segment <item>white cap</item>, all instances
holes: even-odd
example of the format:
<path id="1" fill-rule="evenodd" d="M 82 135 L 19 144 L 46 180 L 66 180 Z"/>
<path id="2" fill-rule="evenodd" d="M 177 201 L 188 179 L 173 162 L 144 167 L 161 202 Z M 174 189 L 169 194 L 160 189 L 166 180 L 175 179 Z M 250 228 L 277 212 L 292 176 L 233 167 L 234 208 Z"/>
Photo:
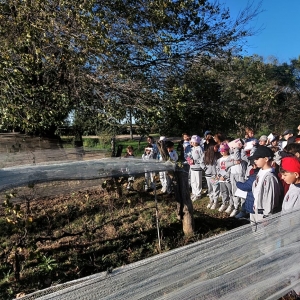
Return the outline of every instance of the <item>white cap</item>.
<path id="1" fill-rule="evenodd" d="M 165 136 L 161 136 L 159 139 L 159 141 L 163 141 L 167 139 L 166 138 Z"/>

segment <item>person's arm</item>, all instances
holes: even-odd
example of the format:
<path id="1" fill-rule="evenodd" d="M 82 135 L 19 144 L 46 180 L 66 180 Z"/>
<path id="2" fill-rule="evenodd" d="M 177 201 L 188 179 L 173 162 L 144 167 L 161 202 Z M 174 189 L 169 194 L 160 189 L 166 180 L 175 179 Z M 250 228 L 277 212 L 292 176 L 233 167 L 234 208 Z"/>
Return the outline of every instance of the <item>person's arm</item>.
<path id="1" fill-rule="evenodd" d="M 300 210 L 300 194 L 294 194 L 292 195 L 288 194 L 288 201 L 286 201 L 286 195 L 283 201 L 282 208 L 282 214 L 290 212 L 296 210 Z"/>
<path id="2" fill-rule="evenodd" d="M 252 191 L 252 186 L 255 179 L 256 175 L 252 175 L 244 182 L 237 182 L 236 184 L 237 188 L 239 188 L 241 190 L 245 191 L 249 192 L 247 191 Z"/>
<path id="3" fill-rule="evenodd" d="M 225 162 L 225 166 L 226 170 L 227 170 L 231 167 L 235 165 L 235 163 L 233 159 L 230 160 L 226 161 Z"/>

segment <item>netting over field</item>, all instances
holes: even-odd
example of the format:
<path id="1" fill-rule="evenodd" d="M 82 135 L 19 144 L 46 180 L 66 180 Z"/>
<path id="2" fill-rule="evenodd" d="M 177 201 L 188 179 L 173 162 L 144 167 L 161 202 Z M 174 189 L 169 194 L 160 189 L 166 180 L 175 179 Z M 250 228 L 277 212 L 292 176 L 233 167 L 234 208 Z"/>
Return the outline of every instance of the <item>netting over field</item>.
<path id="1" fill-rule="evenodd" d="M 70 161 L 49 161 L 47 154 L 40 152 L 40 157 L 44 155 L 45 161 L 40 163 L 34 163 L 4 168 L 0 169 L 0 193 L 10 189 L 17 189 L 19 195 L 27 191 L 21 188 L 33 183 L 35 186 L 35 195 L 40 196 L 46 196 L 55 195 L 80 189 L 99 185 L 99 179 L 110 177 L 126 176 L 146 173 L 144 172 L 174 171 L 174 164 L 167 162 L 160 162 L 156 160 L 144 161 L 140 159 L 110 158 Z M 33 155 L 27 153 L 22 157 L 25 158 L 29 155 Z"/>
<path id="2" fill-rule="evenodd" d="M 28 149 L 20 151 L 14 152 L 6 151 L 8 152 L 0 152 L 0 166 L 1 168 L 17 166 L 24 165 L 34 165 L 40 163 L 45 163 L 59 161 L 73 161 L 78 160 L 99 159 L 107 157 L 107 155 L 111 156 L 110 155 L 107 150 L 99 150 L 87 149 L 82 147 L 74 148 L 61 148 L 57 147 L 54 149 L 44 149 L 34 150 Z"/>
<path id="3" fill-rule="evenodd" d="M 206 299 L 278 299 L 300 284 L 299 278 L 300 264 L 300 210 L 282 217 L 278 214 L 267 219 L 265 223 L 257 227 L 250 225 L 243 226 L 224 234 L 164 253 L 114 270 L 110 273 L 105 272 L 56 286 L 25 296 L 23 300 L 36 299 L 64 299 L 69 300 L 74 299 L 165 299 Z"/>
<path id="4" fill-rule="evenodd" d="M 54 286 L 23 297 L 22 299 L 131 299 L 277 299 L 299 285 L 300 253 L 300 210 L 283 216 L 278 214 L 266 219 L 264 223 L 258 226 L 252 225 L 247 225 L 217 236 L 183 247 L 107 272 L 100 273 L 77 280 Z M 105 177 L 141 174 L 147 171 L 174 171 L 174 164 L 154 161 L 144 161 L 137 159 L 103 158 L 105 159 L 70 161 L 34 162 L 19 166 L 13 166 L 0 169 L 0 191 L 4 192 L 13 188 L 21 188 L 33 182 L 39 189 L 37 195 L 45 190 L 54 193 L 58 193 L 62 187 L 73 182 L 91 182 L 96 185 L 97 180 Z"/>

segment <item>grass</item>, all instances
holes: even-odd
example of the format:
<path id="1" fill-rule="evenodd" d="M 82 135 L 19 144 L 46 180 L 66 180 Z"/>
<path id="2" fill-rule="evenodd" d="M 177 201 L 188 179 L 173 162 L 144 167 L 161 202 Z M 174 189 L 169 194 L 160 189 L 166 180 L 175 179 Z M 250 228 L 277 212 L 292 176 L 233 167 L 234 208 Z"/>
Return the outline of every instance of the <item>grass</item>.
<path id="1" fill-rule="evenodd" d="M 111 143 L 110 136 L 102 135 L 104 136 L 94 137 L 83 137 L 83 147 L 86 148 L 96 150 L 106 150 L 111 153 Z M 116 150 L 120 145 L 123 146 L 122 156 L 126 155 L 126 147 L 131 145 L 134 149 L 134 153 L 136 157 L 141 157 L 147 144 L 146 137 L 144 137 L 140 143 L 139 140 L 135 139 L 132 140 L 127 138 L 120 139 L 116 138 Z M 64 147 L 66 148 L 70 148 L 74 147 L 73 138 L 72 136 L 62 136 L 61 139 Z M 157 139 L 159 136 L 158 134 L 154 134 L 150 136 L 152 136 Z"/>

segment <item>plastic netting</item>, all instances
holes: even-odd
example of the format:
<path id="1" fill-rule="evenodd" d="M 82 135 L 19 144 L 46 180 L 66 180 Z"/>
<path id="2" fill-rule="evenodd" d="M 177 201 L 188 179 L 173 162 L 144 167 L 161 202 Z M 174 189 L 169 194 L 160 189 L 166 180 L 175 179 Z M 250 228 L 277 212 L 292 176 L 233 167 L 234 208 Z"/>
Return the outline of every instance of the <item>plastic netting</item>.
<path id="1" fill-rule="evenodd" d="M 58 161 L 69 161 L 82 160 L 93 159 L 98 158 L 98 159 L 107 157 L 110 154 L 105 150 L 97 150 L 89 149 L 81 147 L 75 148 L 58 148 L 54 149 L 32 150 L 29 149 L 15 152 L 4 152 L 0 153 L 0 166 L 1 168 L 17 166 L 24 165 L 33 165 L 39 163 L 44 163 Z"/>
<path id="2" fill-rule="evenodd" d="M 299 290 L 300 248 L 300 212 L 296 211 L 282 216 L 278 214 L 266 219 L 262 224 L 252 224 L 243 226 L 229 232 L 134 263 L 108 272 L 103 272 L 77 280 L 58 285 L 25 296 L 21 299 L 135 299 L 278 299 L 294 288 Z M 59 193 L 61 186 L 70 189 L 66 184 L 89 182 L 93 185 L 97 184 L 97 180 L 105 177 L 141 174 L 147 171 L 174 171 L 174 165 L 168 162 L 146 161 L 139 159 L 109 158 L 88 160 L 68 161 L 59 160 L 50 162 L 46 153 L 39 153 L 48 162 L 26 161 L 25 165 L 7 167 L 0 169 L 0 191 L 4 192 L 12 188 L 21 188 L 29 183 L 33 183 L 41 188 L 37 194 L 42 193 L 46 185 L 52 193 Z"/>
<path id="3" fill-rule="evenodd" d="M 269 218 L 263 223 L 259 225 L 246 225 L 221 235 L 198 242 L 113 270 L 109 273 L 104 272 L 78 280 L 59 285 L 25 296 L 23 300 L 36 299 L 75 299 L 198 299 L 278 299 L 290 290 L 299 288 L 300 256 L 300 211 L 296 211 L 280 217 L 280 213 Z"/>
<path id="4" fill-rule="evenodd" d="M 141 174 L 147 172 L 170 171 L 174 171 L 174 165 L 170 162 L 159 162 L 154 160 L 144 161 L 141 159 L 129 159 L 107 158 L 107 159 L 66 162 L 45 163 L 33 165 L 27 165 L 16 167 L 4 168 L 0 169 L 0 176 L 1 180 L 0 185 L 0 190 L 6 189 L 12 187 L 25 185 L 31 182 L 39 183 L 40 182 L 72 180 L 83 180 L 119 176 Z"/>

